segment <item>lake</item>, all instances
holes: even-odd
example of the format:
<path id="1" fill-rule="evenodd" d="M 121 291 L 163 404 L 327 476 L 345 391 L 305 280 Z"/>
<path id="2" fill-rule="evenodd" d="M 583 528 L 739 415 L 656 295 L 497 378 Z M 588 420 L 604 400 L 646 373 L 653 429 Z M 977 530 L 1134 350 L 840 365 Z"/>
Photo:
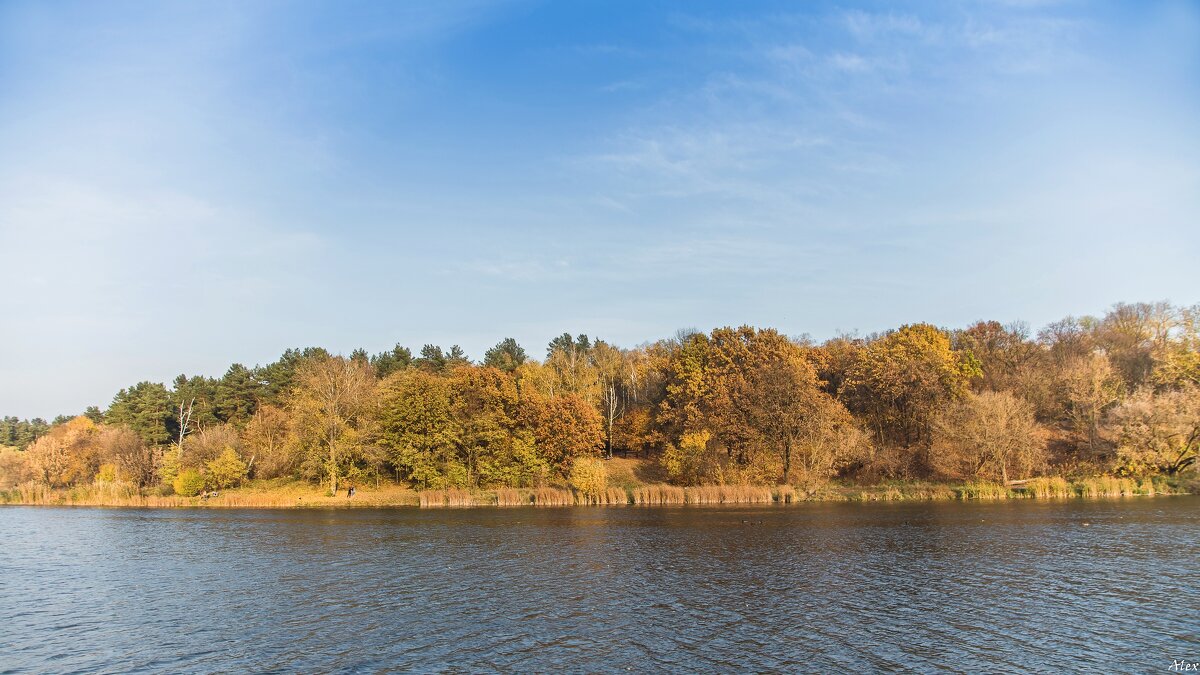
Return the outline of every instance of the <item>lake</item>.
<path id="1" fill-rule="evenodd" d="M 27 507 L 0 507 L 0 672 L 123 672 L 636 671 L 1048 671 L 1142 672 L 1168 669 L 1175 659 L 1200 663 L 1200 497 L 1164 497 L 1120 500 L 1014 501 L 991 503 L 812 504 L 768 507 L 609 507 L 442 510 L 155 510 Z"/>

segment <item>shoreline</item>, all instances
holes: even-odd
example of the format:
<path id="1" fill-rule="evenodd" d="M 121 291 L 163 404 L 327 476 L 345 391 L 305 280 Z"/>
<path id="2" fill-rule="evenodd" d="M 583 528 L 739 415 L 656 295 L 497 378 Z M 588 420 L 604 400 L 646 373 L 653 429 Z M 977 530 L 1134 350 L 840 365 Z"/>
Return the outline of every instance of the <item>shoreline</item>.
<path id="1" fill-rule="evenodd" d="M 335 508 L 543 508 L 585 506 L 668 506 L 791 505 L 827 502 L 1058 500 L 1192 495 L 1198 492 L 1196 483 L 1160 478 L 1133 479 L 1102 476 L 1071 481 L 1059 477 L 1041 478 L 1008 487 L 992 483 L 896 482 L 872 485 L 849 485 L 830 483 L 814 487 L 734 485 L 708 485 L 684 487 L 662 484 L 615 486 L 596 494 L 585 494 L 566 486 L 520 489 L 469 490 L 459 489 L 417 491 L 400 485 L 357 486 L 355 497 L 333 496 L 311 484 L 254 485 L 223 491 L 209 497 L 150 494 L 122 484 L 98 484 L 80 488 L 56 490 L 29 484 L 0 493 L 0 505 L 159 508 L 250 508 L 273 509 Z"/>

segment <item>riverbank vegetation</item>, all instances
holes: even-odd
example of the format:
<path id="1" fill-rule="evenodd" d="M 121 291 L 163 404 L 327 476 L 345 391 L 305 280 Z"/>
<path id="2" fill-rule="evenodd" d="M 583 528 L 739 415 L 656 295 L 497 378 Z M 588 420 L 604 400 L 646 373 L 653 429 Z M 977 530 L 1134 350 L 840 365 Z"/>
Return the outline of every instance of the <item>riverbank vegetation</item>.
<path id="1" fill-rule="evenodd" d="M 755 503 L 834 499 L 974 498 L 1112 496 L 1184 491 L 1194 482 L 1200 435 L 1200 308 L 1143 303 L 1115 305 L 1104 317 L 1069 317 L 1034 333 L 1024 325 L 984 321 L 956 330 L 915 323 L 871 336 L 840 336 L 822 343 L 749 327 L 681 332 L 674 338 L 625 349 L 582 335 L 552 339 L 542 360 L 533 359 L 512 339 L 503 340 L 474 363 L 459 349 L 426 345 L 416 357 L 402 345 L 370 357 L 363 349 L 342 357 L 318 348 L 287 351 L 276 363 L 250 368 L 235 363 L 221 378 L 180 375 L 169 385 L 144 381 L 119 391 L 108 406 L 50 422 L 4 418 L 0 433 L 0 492 L 6 502 L 278 506 L 345 504 L 348 487 L 356 487 L 355 504 L 441 505 Z"/>

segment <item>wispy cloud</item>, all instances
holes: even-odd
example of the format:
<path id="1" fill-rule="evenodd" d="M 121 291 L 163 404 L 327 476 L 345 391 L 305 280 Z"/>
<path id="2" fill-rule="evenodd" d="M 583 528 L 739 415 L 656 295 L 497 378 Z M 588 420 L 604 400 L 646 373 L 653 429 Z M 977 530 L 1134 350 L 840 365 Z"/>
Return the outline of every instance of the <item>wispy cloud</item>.
<path id="1" fill-rule="evenodd" d="M 873 13 L 860 10 L 852 10 L 845 13 L 842 18 L 846 28 L 852 36 L 860 40 L 870 41 L 882 36 L 898 35 L 927 39 L 931 39 L 940 34 L 940 30 L 935 27 L 928 26 L 920 19 L 914 15 L 889 13 Z"/>

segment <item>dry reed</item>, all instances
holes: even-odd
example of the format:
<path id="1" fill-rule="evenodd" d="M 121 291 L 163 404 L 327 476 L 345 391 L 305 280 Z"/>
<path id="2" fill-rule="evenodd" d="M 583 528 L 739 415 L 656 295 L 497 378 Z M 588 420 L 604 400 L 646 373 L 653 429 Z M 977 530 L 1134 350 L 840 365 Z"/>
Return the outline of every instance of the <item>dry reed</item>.
<path id="1" fill-rule="evenodd" d="M 1134 482 L 1127 478 L 1118 478 L 1105 476 L 1081 480 L 1076 483 L 1076 488 L 1082 497 L 1123 497 L 1137 495 L 1137 488 Z"/>
<path id="2" fill-rule="evenodd" d="M 654 484 L 637 487 L 632 490 L 633 503 L 640 505 L 656 505 L 679 504 L 685 503 L 685 488 L 663 484 Z"/>
<path id="3" fill-rule="evenodd" d="M 541 487 L 534 490 L 532 497 L 533 503 L 538 506 L 571 506 L 576 503 L 574 493 L 569 490 L 545 487 Z"/>
<path id="4" fill-rule="evenodd" d="M 752 503 L 770 503 L 774 501 L 774 496 L 771 488 L 763 486 L 741 485 L 703 485 L 685 489 L 685 499 L 687 504 L 729 504 Z"/>
<path id="5" fill-rule="evenodd" d="M 532 498 L 531 496 L 516 489 L 510 488 L 500 488 L 496 490 L 496 505 L 502 507 L 527 506 L 532 504 Z"/>
<path id="6" fill-rule="evenodd" d="M 320 487 L 305 483 L 255 483 L 207 497 L 185 497 L 139 489 L 132 484 L 115 481 L 99 481 L 69 489 L 54 489 L 37 482 L 27 482 L 0 493 L 0 503 L 17 504 L 170 508 L 189 507 L 224 508 L 371 507 L 418 506 L 426 507 L 515 506 L 572 506 L 580 504 L 695 505 L 797 503 L 804 501 L 885 501 L 951 499 L 1003 499 L 1023 496 L 1042 499 L 1078 497 L 1095 498 L 1200 492 L 1200 483 L 1186 483 L 1162 475 L 1137 479 L 1104 476 L 1081 479 L 1071 484 L 1059 476 L 1034 478 L 1011 490 L 995 483 L 979 482 L 953 487 L 942 484 L 897 484 L 857 487 L 828 484 L 813 486 L 702 485 L 688 488 L 663 484 L 608 488 L 591 498 L 570 489 L 546 487 L 535 489 L 498 488 L 495 492 L 473 492 L 462 489 L 415 491 L 400 485 L 387 485 L 377 489 L 361 489 L 354 498 L 330 495 Z"/>
<path id="7" fill-rule="evenodd" d="M 579 504 L 594 505 L 621 505 L 630 503 L 628 494 L 623 488 L 609 487 L 596 494 L 586 494 L 582 492 L 576 492 L 576 498 Z"/>
<path id="8" fill-rule="evenodd" d="M 1144 477 L 1138 486 L 1138 493 L 1149 496 L 1154 496 L 1157 492 L 1156 486 L 1151 477 Z"/>
<path id="9" fill-rule="evenodd" d="M 1067 498 L 1076 496 L 1075 491 L 1067 481 L 1061 477 L 1055 476 L 1053 477 L 1041 477 L 1028 480 L 1023 487 L 1026 494 L 1031 497 L 1040 499 L 1055 498 Z"/>
<path id="10" fill-rule="evenodd" d="M 477 501 L 469 491 L 455 488 L 440 490 L 426 490 L 418 493 L 420 507 L 464 507 L 477 505 Z"/>
<path id="11" fill-rule="evenodd" d="M 1006 499 L 1014 496 L 1007 487 L 993 483 L 983 482 L 967 483 L 959 488 L 959 495 L 961 499 Z"/>

